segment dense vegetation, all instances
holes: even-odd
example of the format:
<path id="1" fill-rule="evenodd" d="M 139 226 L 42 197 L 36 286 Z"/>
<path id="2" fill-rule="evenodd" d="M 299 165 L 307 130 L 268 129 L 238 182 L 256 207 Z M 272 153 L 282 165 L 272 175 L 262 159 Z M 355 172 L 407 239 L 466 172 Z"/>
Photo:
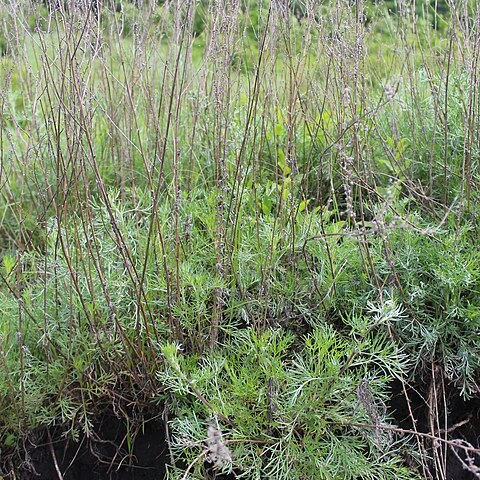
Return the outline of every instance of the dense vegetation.
<path id="1" fill-rule="evenodd" d="M 0 474 L 19 479 L 31 466 L 24 446 L 38 429 L 59 426 L 67 438 L 94 437 L 94 422 L 108 409 L 126 421 L 130 429 L 115 461 L 129 462 L 132 441 L 147 417 L 165 421 L 170 461 L 168 479 L 242 478 L 247 479 L 377 479 L 452 478 L 452 457 L 469 474 L 479 476 L 478 447 L 458 429 L 476 420 L 450 408 L 480 399 L 480 253 L 478 200 L 480 11 L 473 0 L 418 2 L 216 0 L 148 2 L 38 2 L 11 0 L 0 5 L 0 194 Z M 400 397 L 407 419 L 400 419 L 392 397 Z"/>

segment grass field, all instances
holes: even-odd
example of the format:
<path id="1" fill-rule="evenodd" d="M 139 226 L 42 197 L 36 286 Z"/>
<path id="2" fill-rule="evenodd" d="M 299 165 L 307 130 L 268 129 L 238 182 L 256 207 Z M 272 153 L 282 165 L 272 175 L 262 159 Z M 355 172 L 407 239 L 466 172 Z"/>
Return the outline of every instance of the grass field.
<path id="1" fill-rule="evenodd" d="M 91 3 L 85 0 L 45 3 L 7 0 L 0 7 L 0 476 L 13 479 L 33 478 L 32 445 L 43 438 L 57 480 L 73 478 L 53 446 L 57 440 L 101 446 L 98 421 L 113 415 L 125 429 L 108 459 L 113 470 L 135 463 L 135 440 L 152 421 L 162 426 L 165 460 L 158 460 L 167 479 L 458 479 L 479 477 L 480 391 L 479 89 L 480 10 L 474 1 L 443 1 L 195 0 Z"/>

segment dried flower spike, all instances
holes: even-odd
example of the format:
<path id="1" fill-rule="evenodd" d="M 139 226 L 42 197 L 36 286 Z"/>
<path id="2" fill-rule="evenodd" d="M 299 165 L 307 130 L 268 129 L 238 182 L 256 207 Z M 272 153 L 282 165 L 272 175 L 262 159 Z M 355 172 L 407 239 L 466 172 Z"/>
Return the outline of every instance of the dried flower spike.
<path id="1" fill-rule="evenodd" d="M 221 431 L 213 426 L 209 426 L 207 433 L 206 444 L 208 451 L 207 460 L 212 463 L 217 467 L 221 467 L 226 463 L 232 462 L 232 458 L 231 453 L 224 440 Z"/>

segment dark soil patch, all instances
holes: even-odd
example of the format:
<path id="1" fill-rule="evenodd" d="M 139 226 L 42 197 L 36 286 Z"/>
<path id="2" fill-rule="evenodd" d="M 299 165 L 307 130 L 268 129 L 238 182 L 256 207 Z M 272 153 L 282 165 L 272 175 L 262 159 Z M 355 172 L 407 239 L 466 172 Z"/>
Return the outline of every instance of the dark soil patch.
<path id="1" fill-rule="evenodd" d="M 168 448 L 165 440 L 164 423 L 158 420 L 147 421 L 140 427 L 134 428 L 123 419 L 119 419 L 109 412 L 94 427 L 94 434 L 88 438 L 84 435 L 76 442 L 63 438 L 60 429 L 39 432 L 27 447 L 19 478 L 26 480 L 95 480 L 162 480 L 165 476 L 166 465 L 168 461 Z M 55 461 L 60 472 L 60 476 L 55 465 Z"/>
<path id="2" fill-rule="evenodd" d="M 439 425 L 441 430 L 440 435 L 444 437 L 445 424 L 448 434 L 446 440 L 456 442 L 466 442 L 475 449 L 480 449 L 480 398 L 465 400 L 461 397 L 457 388 L 447 384 L 445 394 L 437 399 L 437 411 L 434 422 Z M 421 383 L 413 384 L 407 387 L 407 400 L 400 382 L 394 383 L 392 390 L 391 410 L 399 427 L 411 431 L 413 427 L 413 421 L 411 411 L 415 420 L 415 425 L 418 432 L 432 434 L 430 416 L 431 410 L 428 399 L 429 379 Z M 477 478 L 480 473 L 480 454 L 473 452 L 469 453 L 462 449 L 448 444 L 446 458 L 446 480 L 472 480 Z M 432 459 L 433 455 L 432 441 L 423 437 L 422 442 L 430 458 L 426 463 L 432 479 L 438 479 L 443 478 L 439 474 Z M 477 475 L 473 472 L 478 468 Z"/>

